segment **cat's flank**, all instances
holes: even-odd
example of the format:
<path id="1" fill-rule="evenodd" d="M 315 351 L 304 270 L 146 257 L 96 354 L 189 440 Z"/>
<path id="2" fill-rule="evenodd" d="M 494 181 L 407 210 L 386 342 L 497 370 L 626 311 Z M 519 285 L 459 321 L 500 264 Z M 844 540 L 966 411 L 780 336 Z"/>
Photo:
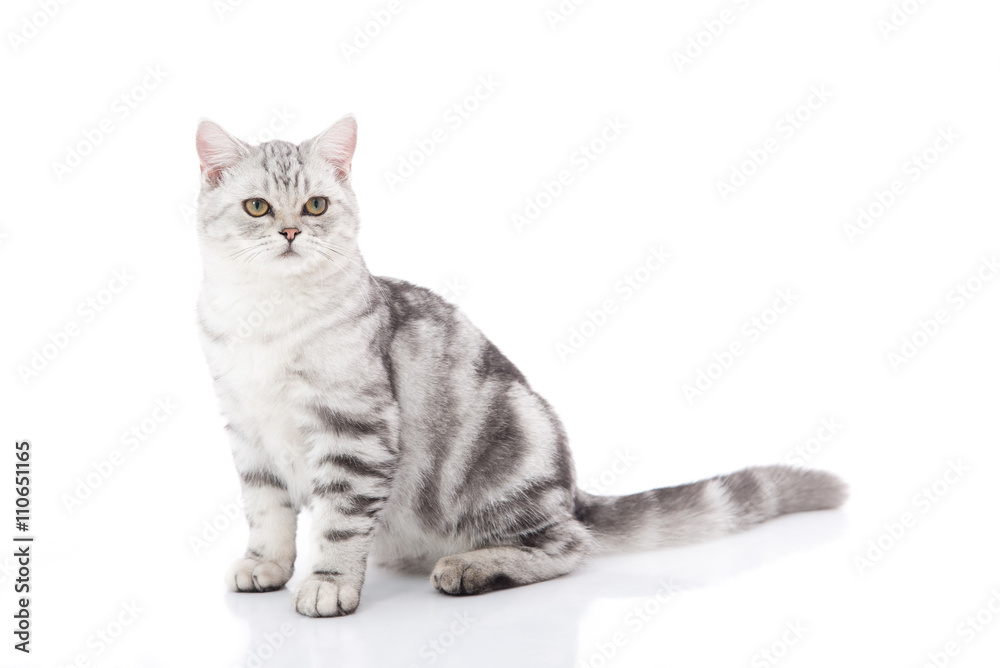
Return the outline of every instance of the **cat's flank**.
<path id="1" fill-rule="evenodd" d="M 615 497 L 593 496 L 578 489 L 563 427 L 549 404 L 532 390 L 524 376 L 461 312 L 428 289 L 369 274 L 358 248 L 359 208 L 349 180 L 357 136 L 354 118 L 346 117 L 317 137 L 297 145 L 277 140 L 252 147 L 203 120 L 195 138 L 202 171 L 197 223 L 205 276 L 198 306 L 199 325 L 240 479 L 249 531 L 248 549 L 226 575 L 229 587 L 246 593 L 283 588 L 293 574 L 297 513 L 307 505 L 313 510 L 311 566 L 293 595 L 296 611 L 309 616 L 340 616 L 358 608 L 368 555 L 387 566 L 428 573 L 433 587 L 446 594 L 474 594 L 541 581 L 571 572 L 590 554 L 682 544 L 727 535 L 781 514 L 837 507 L 845 500 L 845 485 L 828 473 L 778 466 L 759 467 L 680 486 Z"/>

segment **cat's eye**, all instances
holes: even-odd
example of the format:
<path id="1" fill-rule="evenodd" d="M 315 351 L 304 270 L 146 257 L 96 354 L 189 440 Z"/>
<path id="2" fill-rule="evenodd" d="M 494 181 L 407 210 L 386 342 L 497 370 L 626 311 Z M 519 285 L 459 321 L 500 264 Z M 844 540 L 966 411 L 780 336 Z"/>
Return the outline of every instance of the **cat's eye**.
<path id="1" fill-rule="evenodd" d="M 264 200 L 259 198 L 255 198 L 244 201 L 244 207 L 247 213 L 255 217 L 259 217 L 265 215 L 270 209 L 270 205 Z"/>
<path id="2" fill-rule="evenodd" d="M 305 203 L 303 212 L 310 215 L 321 215 L 326 211 L 328 204 L 326 197 L 312 197 Z"/>

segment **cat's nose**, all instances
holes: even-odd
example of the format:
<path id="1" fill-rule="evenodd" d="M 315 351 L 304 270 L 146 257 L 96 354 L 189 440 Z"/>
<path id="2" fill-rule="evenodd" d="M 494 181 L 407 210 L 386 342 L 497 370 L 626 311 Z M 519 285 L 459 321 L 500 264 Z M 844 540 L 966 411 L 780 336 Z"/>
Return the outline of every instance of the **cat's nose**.
<path id="1" fill-rule="evenodd" d="M 293 241 L 296 235 L 300 233 L 300 230 L 296 228 L 285 228 L 280 233 L 285 236 L 286 236 L 288 241 L 291 242 Z"/>

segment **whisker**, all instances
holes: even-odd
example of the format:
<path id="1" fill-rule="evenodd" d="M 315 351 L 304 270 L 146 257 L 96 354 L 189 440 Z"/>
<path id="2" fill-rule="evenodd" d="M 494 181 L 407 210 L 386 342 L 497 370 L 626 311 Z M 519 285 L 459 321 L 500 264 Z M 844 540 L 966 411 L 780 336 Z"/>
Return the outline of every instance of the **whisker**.
<path id="1" fill-rule="evenodd" d="M 266 244 L 252 243 L 250 245 L 244 248 L 238 250 L 228 256 L 227 255 L 227 259 L 234 259 L 248 252 L 260 247 Z M 266 238 L 263 236 L 258 236 L 250 241 L 256 242 L 260 240 Z"/>
<path id="2" fill-rule="evenodd" d="M 229 255 L 226 259 L 235 259 L 242 255 L 258 248 L 260 244 L 256 244 L 237 251 Z"/>
<path id="3" fill-rule="evenodd" d="M 244 260 L 245 263 L 249 263 L 251 262 L 257 257 L 263 253 L 267 250 L 267 248 L 263 248 L 249 257 Z"/>

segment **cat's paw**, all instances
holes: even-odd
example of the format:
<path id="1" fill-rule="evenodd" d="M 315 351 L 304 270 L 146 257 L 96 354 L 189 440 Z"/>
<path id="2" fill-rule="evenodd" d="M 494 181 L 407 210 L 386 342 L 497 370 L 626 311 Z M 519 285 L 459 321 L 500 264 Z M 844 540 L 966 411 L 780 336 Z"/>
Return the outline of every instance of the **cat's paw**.
<path id="1" fill-rule="evenodd" d="M 349 582 L 341 576 L 319 575 L 313 574 L 298 586 L 294 599 L 296 611 L 301 614 L 311 617 L 332 617 L 352 614 L 358 607 L 360 600 L 360 587 Z"/>
<path id="2" fill-rule="evenodd" d="M 282 588 L 292 576 L 292 568 L 284 567 L 274 562 L 258 560 L 250 558 L 243 558 L 233 563 L 226 576 L 226 583 L 232 591 L 241 592 L 265 592 L 272 591 Z"/>
<path id="3" fill-rule="evenodd" d="M 515 582 L 510 576 L 498 571 L 493 563 L 462 555 L 441 558 L 435 566 L 430 577 L 431 583 L 438 591 L 452 595 L 474 595 L 515 586 Z"/>

